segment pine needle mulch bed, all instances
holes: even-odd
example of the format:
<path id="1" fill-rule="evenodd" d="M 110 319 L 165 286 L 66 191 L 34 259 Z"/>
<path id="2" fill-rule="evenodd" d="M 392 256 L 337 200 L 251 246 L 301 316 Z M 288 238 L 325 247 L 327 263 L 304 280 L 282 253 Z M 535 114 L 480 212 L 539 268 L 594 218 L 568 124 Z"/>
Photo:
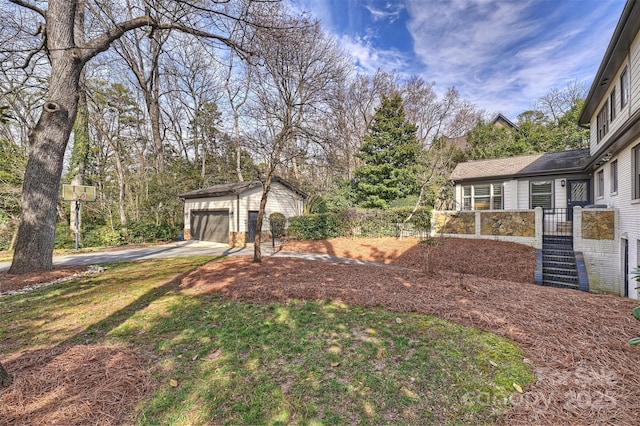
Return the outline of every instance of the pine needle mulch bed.
<path id="1" fill-rule="evenodd" d="M 66 278 L 86 272 L 91 267 L 87 266 L 73 265 L 75 266 L 56 266 L 52 271 L 42 271 L 19 275 L 10 275 L 5 271 L 0 271 L 0 294 L 20 290 L 25 288 L 53 282 L 57 280 Z"/>
<path id="2" fill-rule="evenodd" d="M 18 361 L 10 358 L 5 365 L 15 377 L 13 384 L 1 392 L 0 417 L 0 425 L 29 425 L 34 426 L 55 424 L 69 426 L 100 425 L 112 425 L 121 424 L 135 406 L 151 387 L 151 380 L 146 370 L 144 361 L 131 350 L 121 345 L 100 346 L 82 345 L 62 346 L 21 353 Z"/>
<path id="3" fill-rule="evenodd" d="M 249 257 L 230 258 L 204 265 L 183 278 L 181 286 L 186 293 L 215 294 L 231 299 L 265 303 L 294 299 L 317 300 L 335 299 L 349 305 L 378 306 L 400 311 L 412 311 L 430 314 L 504 335 L 522 347 L 534 367 L 537 382 L 513 400 L 514 406 L 500 419 L 506 424 L 606 424 L 627 425 L 638 424 L 638 404 L 640 393 L 640 348 L 627 345 L 628 338 L 640 335 L 640 325 L 630 314 L 637 302 L 616 296 L 589 294 L 573 290 L 549 288 L 532 284 L 533 264 L 518 257 L 532 255 L 529 249 L 515 244 L 451 239 L 444 242 L 443 258 L 435 256 L 436 273 L 430 275 L 419 269 L 375 267 L 280 257 L 265 257 L 261 265 L 254 264 Z M 360 250 L 358 240 L 322 241 L 312 250 L 313 242 L 286 244 L 284 250 L 297 248 L 339 256 L 348 255 L 365 260 L 378 260 L 389 264 L 414 266 L 425 257 L 425 247 L 408 241 L 403 244 L 379 239 L 366 242 Z M 440 269 L 442 264 L 457 265 L 467 261 L 468 271 Z M 523 277 L 521 281 L 507 281 L 505 277 Z M 392 257 L 385 253 L 389 247 L 396 252 Z"/>

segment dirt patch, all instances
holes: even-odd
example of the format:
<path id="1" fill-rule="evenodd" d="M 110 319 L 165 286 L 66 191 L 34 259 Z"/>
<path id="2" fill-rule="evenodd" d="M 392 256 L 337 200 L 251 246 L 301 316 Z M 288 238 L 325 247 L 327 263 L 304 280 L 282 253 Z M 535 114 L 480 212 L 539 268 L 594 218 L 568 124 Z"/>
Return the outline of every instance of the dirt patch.
<path id="1" fill-rule="evenodd" d="M 16 376 L 14 383 L 0 394 L 0 425 L 49 425 L 53 424 L 66 425 L 110 425 L 121 424 L 126 418 L 127 414 L 143 397 L 149 388 L 150 380 L 142 361 L 134 352 L 123 346 L 97 346 L 77 345 L 69 347 L 62 346 L 36 351 L 28 351 L 18 355 L 8 361 L 5 366 Z"/>

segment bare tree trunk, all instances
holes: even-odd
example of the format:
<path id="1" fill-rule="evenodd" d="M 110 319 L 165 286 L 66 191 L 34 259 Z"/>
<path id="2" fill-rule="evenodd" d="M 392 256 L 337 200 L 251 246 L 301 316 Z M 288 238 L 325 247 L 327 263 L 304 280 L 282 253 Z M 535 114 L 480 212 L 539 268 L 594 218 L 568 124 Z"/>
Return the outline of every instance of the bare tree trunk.
<path id="1" fill-rule="evenodd" d="M 65 50 L 62 45 L 60 50 L 51 49 L 51 72 L 49 100 L 45 103 L 41 117 L 30 135 L 29 157 L 27 163 L 23 185 L 22 213 L 13 260 L 9 274 L 19 274 L 40 270 L 51 270 L 55 235 L 56 216 L 59 186 L 63 165 L 64 154 L 71 132 L 77 110 L 80 73 L 83 65 L 78 55 L 60 54 Z M 55 14 L 54 5 L 59 6 L 64 2 L 51 2 L 49 11 Z M 67 23 L 66 29 L 73 27 L 73 15 L 71 15 L 71 23 Z M 50 36 L 57 26 L 47 29 Z M 69 39 L 68 48 L 74 45 Z M 71 31 L 68 37 L 72 38 Z"/>
<path id="2" fill-rule="evenodd" d="M 72 176 L 71 185 L 83 185 L 87 160 L 89 153 L 89 136 L 88 113 L 85 72 L 83 67 L 80 77 L 80 85 L 78 111 L 73 129 L 74 141 L 71 159 L 70 171 Z M 85 33 L 84 29 L 85 21 L 85 14 L 84 12 L 86 0 L 77 0 L 77 10 L 74 28 L 76 42 L 85 42 Z M 70 215 L 69 221 L 70 227 L 70 232 L 73 237 L 81 235 L 79 231 L 81 227 L 82 222 L 80 210 L 75 208 L 75 202 L 71 202 Z M 79 217 L 76 219 L 77 212 Z"/>
<path id="3" fill-rule="evenodd" d="M 242 182 L 244 180 L 243 178 L 241 166 L 241 150 L 239 144 L 236 140 L 236 170 L 238 181 L 238 182 Z"/>
<path id="4" fill-rule="evenodd" d="M 254 242 L 254 254 L 253 263 L 261 263 L 261 232 L 264 215 L 272 178 L 272 173 L 268 173 L 265 182 L 263 182 L 263 190 L 261 200 L 260 202 L 258 215 L 256 223 L 256 234 Z"/>
<path id="5" fill-rule="evenodd" d="M 10 251 L 14 250 L 17 241 L 18 231 L 18 227 L 15 227 L 15 229 L 12 235 L 12 237 L 9 248 Z"/>
<path id="6" fill-rule="evenodd" d="M 12 382 L 12 378 L 6 371 L 1 363 L 0 364 L 0 389 L 10 386 Z"/>
<path id="7" fill-rule="evenodd" d="M 160 131 L 160 109 L 157 88 L 155 86 L 155 95 L 148 98 L 148 111 L 149 111 L 153 142 L 154 150 L 156 171 L 162 178 L 164 170 L 164 152 L 161 132 Z"/>

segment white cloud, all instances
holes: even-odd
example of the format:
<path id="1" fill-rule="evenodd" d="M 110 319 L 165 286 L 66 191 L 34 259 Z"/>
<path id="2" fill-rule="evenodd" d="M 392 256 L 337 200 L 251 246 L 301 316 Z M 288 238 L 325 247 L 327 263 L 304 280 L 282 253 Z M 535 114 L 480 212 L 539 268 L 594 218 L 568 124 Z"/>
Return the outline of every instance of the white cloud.
<path id="1" fill-rule="evenodd" d="M 324 28 L 332 33 L 354 60 L 361 72 L 373 73 L 380 68 L 388 71 L 395 70 L 401 77 L 419 74 L 427 81 L 434 81 L 441 92 L 454 85 L 464 97 L 489 112 L 502 112 L 513 120 L 520 113 L 532 106 L 537 99 L 554 88 L 561 88 L 574 81 L 591 83 L 623 6 L 621 0 L 448 0 L 329 0 L 292 0 L 299 10 L 305 10 L 322 21 Z M 408 15 L 406 26 L 413 40 L 413 52 L 404 52 L 392 47 L 394 39 L 380 39 L 384 25 L 397 24 Z"/>
<path id="2" fill-rule="evenodd" d="M 374 22 L 385 20 L 394 23 L 400 16 L 400 14 L 405 8 L 404 4 L 400 2 L 387 2 L 383 8 L 376 7 L 371 3 L 367 4 L 364 6 L 369 12 Z"/>
<path id="3" fill-rule="evenodd" d="M 564 87 L 571 81 L 589 79 L 596 69 L 590 64 L 599 61 L 618 17 L 611 14 L 611 4 L 577 10 L 581 3 L 537 1 L 508 2 L 497 0 L 454 0 L 448 4 L 435 0 L 407 0 L 410 18 L 408 27 L 414 39 L 415 52 L 425 65 L 424 78 L 437 82 L 440 87 L 456 86 L 464 97 L 492 112 L 503 112 L 512 118 L 529 107 L 540 97 L 555 87 Z M 570 7 L 578 11 L 572 15 Z M 540 13 L 539 7 L 544 7 L 544 13 Z"/>
<path id="4" fill-rule="evenodd" d="M 394 49 L 377 49 L 373 47 L 370 40 L 365 37 L 360 37 L 354 38 L 347 36 L 343 36 L 339 38 L 342 48 L 354 58 L 354 65 L 362 72 L 373 74 L 378 68 L 390 71 L 394 70 L 400 73 L 408 68 L 408 63 L 409 59 L 399 51 Z"/>

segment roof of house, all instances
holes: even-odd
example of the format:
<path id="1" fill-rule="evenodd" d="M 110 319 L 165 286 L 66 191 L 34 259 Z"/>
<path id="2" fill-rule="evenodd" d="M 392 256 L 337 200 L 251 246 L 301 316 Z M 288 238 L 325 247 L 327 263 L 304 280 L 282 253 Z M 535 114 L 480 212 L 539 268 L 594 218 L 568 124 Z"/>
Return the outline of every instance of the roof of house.
<path id="1" fill-rule="evenodd" d="M 217 197 L 231 195 L 238 195 L 243 193 L 248 190 L 262 186 L 262 181 L 258 180 L 252 180 L 254 181 L 249 181 L 221 184 L 212 186 L 212 187 L 196 190 L 179 195 L 180 198 L 185 199 L 200 198 Z M 272 183 L 277 182 L 306 198 L 306 194 L 285 180 L 279 177 L 272 177 Z"/>
<path id="2" fill-rule="evenodd" d="M 530 176 L 535 175 L 545 175 L 561 173 L 580 172 L 589 160 L 589 149 L 575 150 L 528 155 L 496 159 L 478 160 L 460 163 L 456 167 L 449 178 L 457 182 L 468 180 Z"/>
<path id="3" fill-rule="evenodd" d="M 505 125 L 513 129 L 518 130 L 519 130 L 519 127 L 501 113 L 499 113 L 492 119 L 491 123 L 495 125 Z"/>
<path id="4" fill-rule="evenodd" d="M 589 92 L 585 100 L 584 108 L 578 120 L 579 124 L 585 125 L 589 125 L 591 118 L 595 113 L 601 100 L 608 90 L 611 84 L 617 83 L 612 81 L 620 67 L 627 57 L 629 47 L 640 29 L 640 1 L 628 0 L 625 6 L 592 84 Z"/>

